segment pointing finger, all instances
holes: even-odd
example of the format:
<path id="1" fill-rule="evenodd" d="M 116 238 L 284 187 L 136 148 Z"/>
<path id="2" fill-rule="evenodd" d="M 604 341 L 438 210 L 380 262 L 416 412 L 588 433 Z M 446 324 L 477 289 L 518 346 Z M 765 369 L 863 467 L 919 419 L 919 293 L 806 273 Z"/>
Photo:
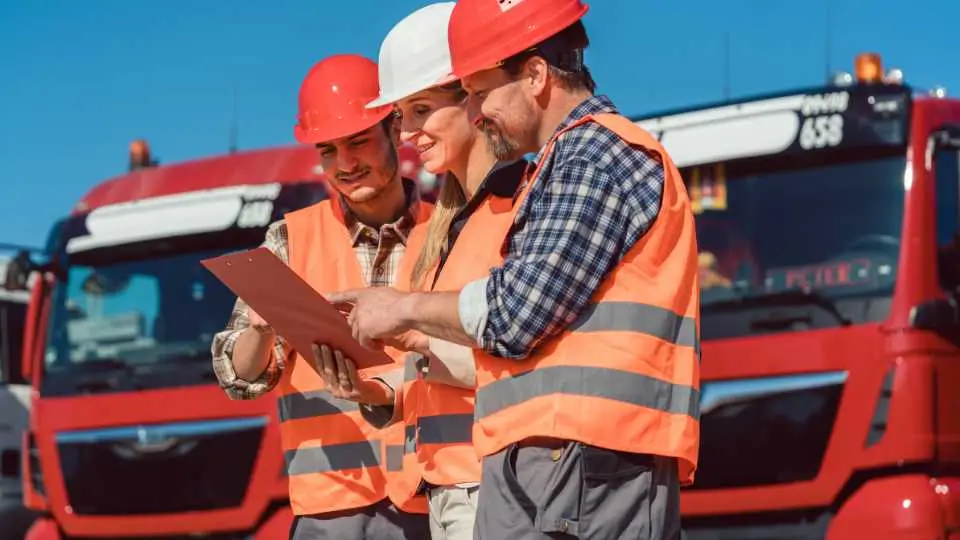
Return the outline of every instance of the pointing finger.
<path id="1" fill-rule="evenodd" d="M 361 289 L 349 289 L 347 290 L 328 293 L 324 295 L 327 300 L 334 305 L 351 304 L 356 303 Z"/>

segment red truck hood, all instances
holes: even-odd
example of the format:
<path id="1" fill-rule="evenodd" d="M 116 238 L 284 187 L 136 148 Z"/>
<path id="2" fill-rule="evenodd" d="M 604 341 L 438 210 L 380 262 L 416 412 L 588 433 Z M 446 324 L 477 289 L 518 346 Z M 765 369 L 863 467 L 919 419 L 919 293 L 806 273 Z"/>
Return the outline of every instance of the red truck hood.
<path id="1" fill-rule="evenodd" d="M 878 413 L 889 430 L 900 427 L 907 419 L 931 418 L 919 409 L 925 406 L 923 400 L 911 399 L 911 403 L 899 402 L 895 411 L 886 416 L 887 407 L 878 401 L 884 398 L 883 387 L 895 386 L 901 395 L 921 390 L 931 383 L 921 380 L 905 370 L 893 370 L 903 359 L 887 352 L 891 337 L 885 336 L 879 324 L 834 329 L 780 334 L 703 342 L 702 354 L 702 428 L 712 421 L 711 430 L 724 421 L 716 416 L 720 408 L 736 406 L 738 399 L 747 402 L 760 396 L 794 391 L 798 388 L 838 385 L 839 399 L 835 414 L 823 422 L 832 422 L 819 468 L 807 480 L 778 482 L 745 486 L 685 489 L 682 493 L 682 508 L 685 516 L 712 516 L 807 508 L 824 508 L 834 503 L 856 469 L 866 469 L 929 458 L 933 447 L 929 429 L 899 430 L 896 445 L 872 443 L 870 430 Z M 737 451 L 738 444 L 747 448 L 755 437 L 748 434 L 740 438 L 719 436 L 705 442 L 712 433 L 703 428 L 701 466 L 710 460 L 711 445 L 722 439 L 720 451 Z M 761 461 L 773 461 L 775 468 L 785 456 L 765 455 L 753 445 L 756 467 L 762 466 Z M 704 481 L 717 472 L 701 467 Z M 748 464 L 739 471 L 724 472 L 736 475 L 752 467 Z M 758 429 L 777 428 L 772 421 Z M 915 432 L 916 436 L 900 437 L 904 431 Z"/>
<path id="2" fill-rule="evenodd" d="M 51 510 L 68 535 L 157 535 L 253 529 L 270 505 L 287 497 L 287 488 L 276 418 L 276 400 L 269 398 L 247 401 L 230 401 L 219 388 L 213 385 L 126 393 L 112 393 L 77 397 L 36 399 L 33 425 L 41 460 L 42 475 Z M 190 480 L 191 492 L 163 494 L 164 479 L 179 475 Z M 230 474 L 226 471 L 234 462 L 244 464 Z M 165 505 L 182 506 L 171 512 Z M 225 498 L 234 502 L 223 505 Z M 189 511 L 182 505 L 193 505 Z"/>

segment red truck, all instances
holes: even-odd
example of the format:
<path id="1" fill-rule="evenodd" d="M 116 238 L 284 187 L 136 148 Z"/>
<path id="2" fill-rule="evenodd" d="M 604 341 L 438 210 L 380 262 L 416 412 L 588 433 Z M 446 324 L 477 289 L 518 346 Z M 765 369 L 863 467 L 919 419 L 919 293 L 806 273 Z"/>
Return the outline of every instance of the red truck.
<path id="1" fill-rule="evenodd" d="M 854 74 L 841 74 L 828 86 L 639 118 L 637 123 L 658 136 L 682 169 L 697 215 L 702 286 L 701 463 L 694 485 L 682 491 L 683 526 L 688 540 L 795 539 L 960 539 L 960 298 L 960 211 L 960 100 L 948 98 L 942 88 L 924 92 L 906 85 L 899 70 L 884 71 L 878 54 L 863 54 L 856 58 Z"/>
<path id="2" fill-rule="evenodd" d="M 22 369 L 32 389 L 30 426 L 23 439 L 23 489 L 25 506 L 41 514 L 26 537 L 31 540 L 82 538 L 157 538 L 274 539 L 287 537 L 291 518 L 274 400 L 229 401 L 217 384 L 210 359 L 211 336 L 224 327 L 235 297 L 199 264 L 200 259 L 259 245 L 268 224 L 288 212 L 327 198 L 327 186 L 316 167 L 315 149 L 299 146 L 250 151 L 158 167 L 140 140 L 131 149 L 131 172 L 96 185 L 51 231 L 43 260 L 20 257 L 14 273 L 37 275 L 27 310 Z M 402 150 L 401 171 L 424 180 L 415 151 Z"/>
<path id="3" fill-rule="evenodd" d="M 34 518 L 34 514 L 23 506 L 21 464 L 21 439 L 29 424 L 30 387 L 21 372 L 22 340 L 29 295 L 25 290 L 8 291 L 0 288 L 0 540 L 22 540 Z M 0 283 L 5 283 L 7 265 L 14 253 L 29 253 L 36 250 L 17 245 L 0 243 Z"/>

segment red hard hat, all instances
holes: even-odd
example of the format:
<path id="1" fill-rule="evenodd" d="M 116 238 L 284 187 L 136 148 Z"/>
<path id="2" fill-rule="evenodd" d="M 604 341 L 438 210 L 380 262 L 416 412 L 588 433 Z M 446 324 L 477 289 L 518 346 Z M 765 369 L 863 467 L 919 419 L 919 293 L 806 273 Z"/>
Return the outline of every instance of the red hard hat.
<path id="1" fill-rule="evenodd" d="M 456 77 L 462 78 L 496 66 L 498 62 L 531 48 L 581 19 L 589 7 L 580 0 L 457 0 L 450 19 L 448 37 L 453 72 Z"/>
<path id="2" fill-rule="evenodd" d="M 370 109 L 364 106 L 379 95 L 378 70 L 375 62 L 362 56 L 345 54 L 331 56 L 315 64 L 308 73 L 300 88 L 298 122 L 293 129 L 296 141 L 306 144 L 316 144 L 351 135 L 368 129 L 387 117 L 392 111 L 391 105 Z"/>

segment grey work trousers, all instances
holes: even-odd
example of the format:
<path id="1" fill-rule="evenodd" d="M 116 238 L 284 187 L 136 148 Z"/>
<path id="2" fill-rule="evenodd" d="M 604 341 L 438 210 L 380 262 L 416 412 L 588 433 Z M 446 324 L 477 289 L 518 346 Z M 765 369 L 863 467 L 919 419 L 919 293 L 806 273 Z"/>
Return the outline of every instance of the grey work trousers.
<path id="1" fill-rule="evenodd" d="M 426 514 L 413 514 L 400 511 L 387 498 L 375 504 L 364 508 L 327 514 L 308 516 L 296 516 L 291 526 L 290 540 L 430 540 L 429 519 Z"/>
<path id="2" fill-rule="evenodd" d="M 678 466 L 676 459 L 617 452 L 569 441 L 540 441 L 536 444 L 513 445 L 483 460 L 474 540 L 532 540 L 577 538 L 595 540 L 680 540 L 680 520 Z"/>

